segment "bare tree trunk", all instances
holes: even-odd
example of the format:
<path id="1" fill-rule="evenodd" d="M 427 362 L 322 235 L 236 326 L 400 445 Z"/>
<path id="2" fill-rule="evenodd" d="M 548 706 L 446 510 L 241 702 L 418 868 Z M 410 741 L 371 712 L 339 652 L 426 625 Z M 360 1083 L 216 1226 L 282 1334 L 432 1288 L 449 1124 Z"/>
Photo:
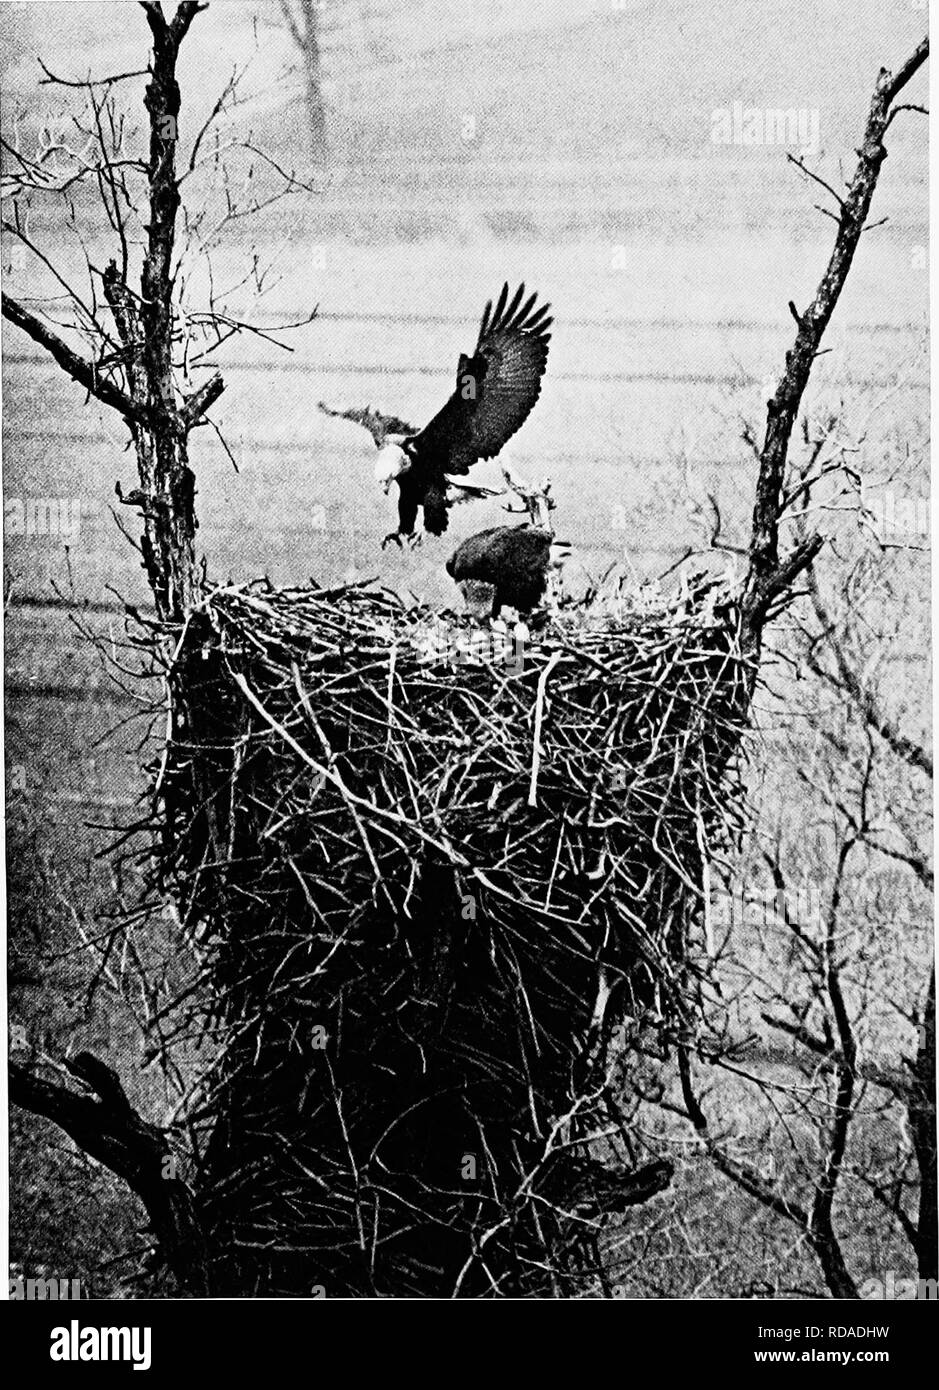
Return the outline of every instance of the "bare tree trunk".
<path id="1" fill-rule="evenodd" d="M 321 165 L 327 161 L 327 129 L 325 108 L 322 91 L 320 32 L 317 0 L 296 0 L 296 8 L 291 4 L 291 0 L 281 0 L 281 9 L 293 41 L 300 54 L 303 67 L 308 128 L 311 156 L 314 164 Z"/>
<path id="2" fill-rule="evenodd" d="M 135 445 L 139 486 L 119 500 L 140 510 L 143 518 L 142 554 L 160 620 L 170 632 L 171 643 L 191 612 L 197 588 L 195 545 L 195 479 L 188 462 L 188 433 L 225 389 L 218 373 L 188 397 L 178 401 L 173 368 L 173 253 L 179 198 L 176 163 L 180 94 L 175 72 L 180 47 L 196 14 L 205 7 L 194 0 L 182 0 L 170 22 L 159 3 L 143 4 L 153 38 L 153 59 L 145 97 L 150 126 L 148 167 L 149 205 L 146 251 L 139 293 L 129 286 L 126 246 L 121 267 L 112 260 L 102 275 L 104 293 L 116 326 L 127 390 L 101 373 L 98 364 L 76 354 L 44 321 L 4 294 L 2 314 L 44 348 L 70 377 L 125 419 Z M 15 1065 L 11 1068 L 12 1101 L 59 1124 L 80 1146 L 123 1178 L 146 1206 L 158 1244 L 184 1291 L 200 1296 L 210 1292 L 205 1241 L 193 1194 L 175 1174 L 164 1134 L 134 1113 L 115 1072 L 90 1054 L 83 1052 L 67 1063 L 68 1069 L 98 1100 Z M 171 674 L 174 725 L 186 720 L 186 690 L 178 675 Z"/>
<path id="3" fill-rule="evenodd" d="M 939 1210 L 937 1203 L 936 1087 L 935 973 L 930 980 L 908 1105 L 911 1132 L 920 1172 L 920 1202 L 916 1226 L 917 1234 L 916 1245 L 919 1279 L 936 1281 L 939 1277 Z"/>
<path id="4" fill-rule="evenodd" d="M 883 139 L 895 115 L 904 108 L 893 103 L 929 55 L 927 38 L 894 75 L 883 68 L 876 82 L 855 172 L 844 198 L 797 159 L 792 159 L 805 176 L 822 185 L 838 206 L 836 241 L 811 305 L 802 313 L 788 305 L 798 329 L 773 397 L 768 403 L 766 431 L 761 450 L 749 549 L 749 565 L 741 617 L 743 647 L 750 659 L 751 692 L 757 676 L 764 624 L 777 605 L 784 604 L 795 579 L 810 566 L 824 543 L 819 535 L 804 536 L 782 560 L 779 555 L 779 527 L 791 501 L 785 487 L 789 446 L 801 403 L 825 331 L 843 289 L 866 222 L 886 151 Z M 679 1072 L 686 1115 L 705 1144 L 716 1168 L 760 1204 L 801 1228 L 818 1259 L 829 1290 L 835 1298 L 859 1299 L 859 1290 L 847 1266 L 833 1222 L 833 1205 L 842 1173 L 852 1117 L 857 1066 L 857 1044 L 843 995 L 835 948 L 837 916 L 846 857 L 853 842 L 848 839 L 842 844 L 821 964 L 825 989 L 836 1023 L 840 1055 L 836 1068 L 837 1092 L 824 1144 L 823 1161 L 809 1207 L 797 1202 L 738 1162 L 712 1135 L 709 1120 L 696 1093 L 689 1050 L 683 1045 L 678 1048 Z M 917 1061 L 917 1074 L 922 1083 L 920 1111 L 909 1110 L 915 1131 L 918 1122 L 922 1148 L 917 1144 L 923 1183 L 922 1200 L 935 1230 L 935 1059 L 934 998 Z M 924 1228 L 921 1210 L 920 1245 Z"/>
<path id="5" fill-rule="evenodd" d="M 801 542 L 782 562 L 779 558 L 779 523 L 788 503 L 783 491 L 789 445 L 799 409 L 821 341 L 844 286 L 863 231 L 886 152 L 884 137 L 896 113 L 904 108 L 893 102 L 926 60 L 930 49 L 926 38 L 895 74 L 882 68 L 877 80 L 855 172 L 844 198 L 807 168 L 801 160 L 792 159 L 806 176 L 821 184 L 836 201 L 838 230 L 829 262 L 811 304 L 801 315 L 791 302 L 789 309 L 798 326 L 794 345 L 786 354 L 785 367 L 772 399 L 768 402 L 766 431 L 761 453 L 749 551 L 750 561 L 743 617 L 745 638 L 754 657 L 759 655 L 761 625 L 772 606 L 819 551 L 823 539 L 814 535 Z"/>
<path id="6" fill-rule="evenodd" d="M 98 1100 L 37 1076 L 22 1064 L 10 1064 L 10 1094 L 13 1104 L 46 1117 L 61 1127 L 79 1147 L 121 1177 L 143 1202 L 157 1244 L 182 1289 L 196 1296 L 208 1296 L 210 1289 L 206 1243 L 194 1196 L 187 1185 L 176 1175 L 175 1164 L 163 1131 L 141 1119 L 130 1105 L 117 1074 L 93 1055 L 83 1051 L 65 1062 L 67 1068 Z"/>
<path id="7" fill-rule="evenodd" d="M 195 0 L 183 0 L 171 22 L 166 20 L 160 3 L 143 4 L 153 38 L 153 61 L 145 101 L 149 115 L 149 211 L 146 254 L 138 294 L 128 285 L 126 247 L 121 267 L 112 261 L 103 274 L 104 293 L 115 321 L 128 388 L 127 392 L 99 372 L 97 365 L 78 356 L 49 327 L 18 302 L 3 295 L 2 313 L 48 352 L 69 375 L 99 400 L 119 412 L 128 424 L 135 446 L 140 487 L 125 496 L 118 487 L 120 501 L 140 509 L 143 519 L 142 553 L 160 619 L 174 626 L 182 625 L 192 606 L 196 582 L 195 535 L 195 479 L 188 462 L 188 434 L 223 391 L 222 377 L 217 374 L 184 401 L 178 403 L 173 370 L 173 254 L 179 198 L 176 164 L 180 94 L 175 72 L 179 49 L 196 14 L 204 7 Z"/>

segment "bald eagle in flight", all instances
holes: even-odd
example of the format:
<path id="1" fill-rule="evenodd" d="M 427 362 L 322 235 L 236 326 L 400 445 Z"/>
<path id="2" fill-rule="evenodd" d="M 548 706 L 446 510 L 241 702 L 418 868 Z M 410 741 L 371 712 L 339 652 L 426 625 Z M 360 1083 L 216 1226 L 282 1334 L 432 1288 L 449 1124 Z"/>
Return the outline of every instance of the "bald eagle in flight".
<path id="1" fill-rule="evenodd" d="M 397 418 L 370 411 L 328 412 L 356 420 L 370 430 L 379 449 L 374 476 L 387 494 L 393 482 L 398 486 L 398 528 L 383 541 L 414 544 L 418 511 L 422 509 L 424 530 L 438 536 L 447 529 L 449 507 L 460 500 L 495 495 L 491 490 L 453 481 L 466 476 L 474 462 L 495 457 L 525 421 L 539 397 L 550 338 L 549 304 L 536 308 L 537 293 L 526 299 L 522 283 L 510 300 L 506 282 L 495 306 L 487 302 L 473 354 L 459 356 L 455 389 L 449 400 L 422 430 L 413 430 Z"/>
<path id="2" fill-rule="evenodd" d="M 469 602 L 479 594 L 482 585 L 487 604 L 491 590 L 490 616 L 497 617 L 502 606 L 511 606 L 521 614 L 530 614 L 544 597 L 551 571 L 560 567 L 568 557 L 570 549 L 568 543 L 558 541 L 550 530 L 526 524 L 517 527 L 505 526 L 490 528 L 470 537 L 457 548 L 446 564 L 447 571 L 458 584 Z"/>

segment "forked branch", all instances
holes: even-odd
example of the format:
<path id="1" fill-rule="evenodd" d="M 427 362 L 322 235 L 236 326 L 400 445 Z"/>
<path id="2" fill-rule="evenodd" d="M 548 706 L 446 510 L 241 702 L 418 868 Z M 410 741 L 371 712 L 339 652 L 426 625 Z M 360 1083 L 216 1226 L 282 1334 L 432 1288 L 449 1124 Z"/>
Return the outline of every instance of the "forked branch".
<path id="1" fill-rule="evenodd" d="M 794 344 L 786 354 L 785 367 L 772 398 L 767 405 L 767 424 L 760 460 L 749 550 L 749 569 L 743 612 L 745 633 L 752 652 L 759 652 L 761 627 L 772 604 L 814 558 L 824 542 L 820 536 L 810 537 L 780 565 L 779 554 L 779 526 L 784 510 L 782 494 L 790 440 L 807 383 L 824 334 L 844 286 L 867 219 L 886 150 L 883 139 L 895 115 L 904 108 L 893 103 L 928 57 L 928 39 L 924 39 L 906 62 L 894 74 L 882 68 L 877 80 L 855 171 L 844 198 L 838 197 L 837 233 L 830 259 L 810 305 L 801 313 L 793 311 L 798 325 Z"/>
<path id="2" fill-rule="evenodd" d="M 117 1073 L 91 1053 L 81 1052 L 64 1062 L 67 1070 L 87 1088 L 84 1094 L 60 1082 L 49 1080 L 23 1064 L 10 1063 L 10 1097 L 13 1104 L 53 1121 L 83 1150 L 124 1180 L 142 1201 L 150 1219 L 157 1244 L 183 1288 L 196 1296 L 208 1294 L 204 1243 L 191 1192 L 175 1171 L 175 1164 L 164 1132 L 143 1120 L 130 1105 Z"/>

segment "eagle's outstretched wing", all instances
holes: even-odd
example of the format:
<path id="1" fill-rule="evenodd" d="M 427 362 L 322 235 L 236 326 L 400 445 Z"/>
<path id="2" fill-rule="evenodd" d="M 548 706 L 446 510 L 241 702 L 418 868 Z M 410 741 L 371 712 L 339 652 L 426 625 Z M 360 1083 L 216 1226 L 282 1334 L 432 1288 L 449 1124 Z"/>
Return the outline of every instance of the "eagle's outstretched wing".
<path id="1" fill-rule="evenodd" d="M 505 283 L 494 310 L 491 301 L 487 303 L 473 356 L 460 356 L 455 391 L 445 406 L 413 440 L 418 459 L 423 458 L 435 473 L 466 474 L 475 461 L 495 457 L 524 422 L 540 395 L 541 379 L 546 367 L 552 320 L 548 315 L 549 304 L 536 309 L 536 293 L 523 303 L 525 286 L 521 284 L 509 303 L 509 287 Z"/>
<path id="2" fill-rule="evenodd" d="M 389 434 L 410 436 L 416 432 L 414 427 L 396 416 L 385 414 L 368 406 L 343 410 L 333 409 L 321 401 L 317 404 L 322 412 L 331 417 L 349 420 L 362 426 L 369 431 L 376 445 L 380 450 Z"/>

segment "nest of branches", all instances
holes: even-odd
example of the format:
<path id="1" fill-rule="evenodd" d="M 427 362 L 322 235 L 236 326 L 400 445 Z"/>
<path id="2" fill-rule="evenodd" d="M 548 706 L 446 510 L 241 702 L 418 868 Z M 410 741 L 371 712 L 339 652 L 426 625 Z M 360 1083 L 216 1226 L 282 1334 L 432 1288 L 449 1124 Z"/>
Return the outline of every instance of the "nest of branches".
<path id="1" fill-rule="evenodd" d="M 366 587 L 278 591 L 265 584 L 208 589 L 188 625 L 175 662 L 176 719 L 161 782 L 168 812 L 161 867 L 203 952 L 216 1058 L 194 1111 L 207 1129 L 200 1186 L 212 1247 L 229 1252 L 218 1285 L 236 1290 L 483 1296 L 569 1292 L 598 1267 L 603 1220 L 668 1183 L 667 1164 L 638 1165 L 616 1104 L 614 1075 L 627 1024 L 686 1034 L 693 1021 L 701 955 L 691 948 L 706 905 L 708 863 L 735 831 L 736 759 L 749 689 L 734 595 L 702 578 L 669 603 L 650 591 L 609 593 L 561 610 L 534 634 L 483 629 Z"/>

